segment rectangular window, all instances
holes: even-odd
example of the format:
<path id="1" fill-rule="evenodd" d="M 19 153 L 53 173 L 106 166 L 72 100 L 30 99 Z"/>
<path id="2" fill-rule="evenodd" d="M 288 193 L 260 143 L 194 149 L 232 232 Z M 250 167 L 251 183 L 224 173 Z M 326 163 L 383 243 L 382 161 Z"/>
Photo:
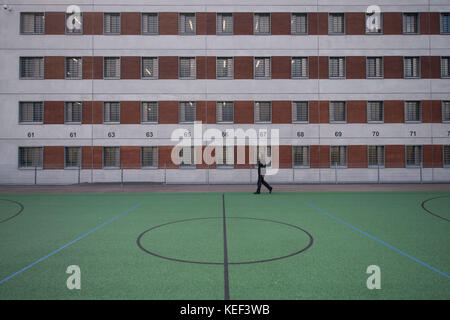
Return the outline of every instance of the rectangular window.
<path id="1" fill-rule="evenodd" d="M 120 147 L 103 147 L 103 168 L 120 168 Z"/>
<path id="2" fill-rule="evenodd" d="M 271 76 L 271 58 L 269 57 L 255 57 L 255 79 L 269 79 Z"/>
<path id="3" fill-rule="evenodd" d="M 19 147 L 18 157 L 20 158 L 18 160 L 19 164 L 19 168 L 42 168 L 43 166 L 43 148 L 41 147 Z"/>
<path id="4" fill-rule="evenodd" d="M 143 57 L 142 60 L 142 78 L 145 79 L 157 79 L 158 77 L 158 61 L 157 57 Z"/>
<path id="5" fill-rule="evenodd" d="M 155 102 L 142 102 L 142 113 L 141 111 L 142 117 L 142 122 L 145 123 L 157 123 L 158 121 L 158 104 L 155 100 Z"/>
<path id="6" fill-rule="evenodd" d="M 142 34 L 151 35 L 157 35 L 158 33 L 158 14 L 156 13 L 142 13 Z"/>
<path id="7" fill-rule="evenodd" d="M 416 145 L 414 146 L 406 146 L 406 166 L 409 167 L 420 167 L 422 163 L 422 146 Z"/>
<path id="8" fill-rule="evenodd" d="M 330 57 L 329 60 L 329 78 L 332 79 L 341 79 L 346 77 L 346 73 L 345 68 L 346 70 L 345 61 L 345 57 Z"/>
<path id="9" fill-rule="evenodd" d="M 20 18 L 20 30 L 21 34 L 44 34 L 45 29 L 44 26 L 45 21 L 44 17 L 44 13 L 21 13 Z"/>
<path id="10" fill-rule="evenodd" d="M 43 116 L 44 106 L 43 102 L 20 102 L 19 105 L 19 122 L 22 123 L 42 123 L 43 121 Z"/>
<path id="11" fill-rule="evenodd" d="M 43 79 L 44 77 L 44 58 L 42 57 L 20 57 L 20 78 L 25 79 Z"/>
<path id="12" fill-rule="evenodd" d="M 296 168 L 305 168 L 309 167 L 309 146 L 293 146 L 293 167 Z"/>
<path id="13" fill-rule="evenodd" d="M 383 122 L 384 120 L 384 108 L 383 101 L 368 101 L 367 106 L 367 122 Z"/>
<path id="14" fill-rule="evenodd" d="M 405 104 L 405 122 L 420 122 L 421 120 L 421 102 L 419 101 L 406 101 Z"/>
<path id="15" fill-rule="evenodd" d="M 333 168 L 343 168 L 347 167 L 347 147 L 345 146 L 331 146 L 330 149 L 330 166 Z"/>
<path id="16" fill-rule="evenodd" d="M 228 101 L 225 101 L 221 102 L 217 102 L 216 107 L 216 122 L 219 123 L 233 123 L 234 119 L 234 107 L 233 102 Z"/>
<path id="17" fill-rule="evenodd" d="M 346 122 L 346 103 L 343 101 L 331 101 L 329 107 L 329 115 L 330 123 L 337 122 Z"/>
<path id="18" fill-rule="evenodd" d="M 71 34 L 83 34 L 83 17 L 82 13 L 76 14 L 70 13 L 66 13 L 66 34 L 70 35 Z"/>
<path id="19" fill-rule="evenodd" d="M 66 79 L 82 79 L 82 58 L 80 57 L 67 57 L 65 66 L 66 70 L 65 71 L 65 75 Z"/>
<path id="20" fill-rule="evenodd" d="M 441 57 L 441 78 L 446 78 L 450 77 L 450 57 Z"/>
<path id="21" fill-rule="evenodd" d="M 306 101 L 294 101 L 292 104 L 292 116 L 293 122 L 297 122 L 306 123 L 309 121 L 309 109 L 308 102 Z"/>
<path id="22" fill-rule="evenodd" d="M 368 167 L 383 167 L 384 169 L 385 163 L 385 150 L 384 146 L 368 146 Z"/>
<path id="23" fill-rule="evenodd" d="M 121 63 L 120 57 L 104 57 L 104 79 L 120 79 L 121 71 Z"/>
<path id="24" fill-rule="evenodd" d="M 233 77 L 233 58 L 231 57 L 218 57 L 216 61 L 216 75 L 217 79 L 232 79 Z"/>
<path id="25" fill-rule="evenodd" d="M 365 16 L 365 26 L 366 34 L 382 34 L 382 14 L 381 12 L 379 13 L 374 13 L 370 14 L 366 13 Z"/>
<path id="26" fill-rule="evenodd" d="M 144 168 L 157 168 L 158 166 L 158 149 L 155 145 L 150 147 L 142 147 L 141 150 L 141 167 Z"/>
<path id="27" fill-rule="evenodd" d="M 450 145 L 444 145 L 443 148 L 443 163 L 444 167 L 450 167 Z"/>
<path id="28" fill-rule="evenodd" d="M 65 123 L 81 123 L 82 121 L 82 102 L 65 102 Z"/>
<path id="29" fill-rule="evenodd" d="M 120 13 L 104 13 L 104 34 L 120 34 L 121 32 L 121 17 Z"/>
<path id="30" fill-rule="evenodd" d="M 254 16 L 254 34 L 257 35 L 269 35 L 271 31 L 270 17 L 270 13 L 255 13 Z"/>
<path id="31" fill-rule="evenodd" d="M 216 24 L 217 22 L 216 29 L 216 34 L 221 35 L 232 35 L 233 33 L 233 17 L 232 13 L 217 13 Z"/>
<path id="32" fill-rule="evenodd" d="M 441 13 L 440 17 L 441 23 L 440 22 L 441 28 L 441 33 L 445 34 L 450 33 L 450 13 Z"/>
<path id="33" fill-rule="evenodd" d="M 291 34 L 307 34 L 307 13 L 292 13 L 291 18 Z"/>
<path id="34" fill-rule="evenodd" d="M 404 60 L 404 77 L 407 78 L 420 78 L 420 57 L 405 57 Z"/>
<path id="35" fill-rule="evenodd" d="M 381 57 L 367 57 L 367 78 L 383 78 L 383 58 Z"/>
<path id="36" fill-rule="evenodd" d="M 219 146 L 215 148 L 216 162 L 218 167 L 221 168 L 226 168 L 233 167 L 234 165 L 234 146 Z"/>
<path id="37" fill-rule="evenodd" d="M 80 168 L 81 166 L 81 147 L 65 147 L 65 168 Z"/>
<path id="38" fill-rule="evenodd" d="M 418 13 L 404 13 L 403 16 L 403 33 L 406 34 L 418 34 L 419 32 L 419 17 Z"/>
<path id="39" fill-rule="evenodd" d="M 191 101 L 187 101 L 189 102 L 180 102 L 179 107 L 179 122 L 186 122 L 190 123 L 195 121 L 196 117 L 196 103 Z"/>
<path id="40" fill-rule="evenodd" d="M 104 102 L 103 115 L 103 122 L 106 123 L 119 123 L 120 121 L 120 102 Z"/>
<path id="41" fill-rule="evenodd" d="M 271 106 L 271 102 L 255 102 L 255 122 L 265 122 L 263 123 L 271 122 L 271 118 L 272 113 Z"/>
<path id="42" fill-rule="evenodd" d="M 194 57 L 182 57 L 180 58 L 179 59 L 179 79 L 195 79 L 196 77 L 196 58 Z"/>
<path id="43" fill-rule="evenodd" d="M 328 20 L 328 26 L 329 34 L 344 34 L 345 32 L 345 17 L 344 13 L 329 13 Z"/>
<path id="44" fill-rule="evenodd" d="M 182 35 L 195 35 L 196 33 L 196 17 L 195 13 L 180 13 L 179 16 L 179 34 Z"/>
<path id="45" fill-rule="evenodd" d="M 181 147 L 179 151 L 179 155 L 180 165 L 181 168 L 185 167 L 190 168 L 195 167 L 195 161 L 194 154 L 195 156 L 194 146 L 189 146 L 187 147 Z"/>
<path id="46" fill-rule="evenodd" d="M 447 122 L 449 122 L 450 120 L 450 101 L 442 101 L 442 121 Z"/>
<path id="47" fill-rule="evenodd" d="M 265 163 L 267 167 L 270 167 L 271 165 L 271 155 L 272 157 L 271 150 L 271 146 L 258 145 L 253 149 L 255 150 L 254 157 L 255 164 L 257 164 L 258 160 L 262 162 L 263 164 Z"/>
<path id="48" fill-rule="evenodd" d="M 302 78 L 309 78 L 308 58 L 306 57 L 292 57 L 291 62 L 291 71 L 292 77 L 293 79 Z"/>

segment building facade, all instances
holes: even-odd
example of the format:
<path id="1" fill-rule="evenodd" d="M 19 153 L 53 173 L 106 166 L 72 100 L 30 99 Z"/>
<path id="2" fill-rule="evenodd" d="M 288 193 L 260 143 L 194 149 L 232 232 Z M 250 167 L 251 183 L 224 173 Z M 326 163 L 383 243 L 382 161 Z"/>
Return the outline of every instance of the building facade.
<path id="1" fill-rule="evenodd" d="M 0 184 L 62 184 L 108 182 L 197 183 L 255 183 L 257 178 L 254 164 L 258 153 L 264 152 L 278 170 L 268 180 L 275 183 L 337 183 L 450 182 L 450 2 L 442 0 L 379 1 L 375 4 L 370 2 L 312 0 L 272 2 L 258 0 L 242 1 L 133 1 L 54 2 L 29 0 L 18 4 L 4 5 L 1 14 L 1 73 Z M 212 129 L 226 139 L 233 129 L 248 135 L 241 146 L 212 147 L 206 138 Z M 174 137 L 185 137 L 192 146 L 174 147 L 179 143 Z M 252 147 L 259 141 L 267 139 L 267 146 Z"/>

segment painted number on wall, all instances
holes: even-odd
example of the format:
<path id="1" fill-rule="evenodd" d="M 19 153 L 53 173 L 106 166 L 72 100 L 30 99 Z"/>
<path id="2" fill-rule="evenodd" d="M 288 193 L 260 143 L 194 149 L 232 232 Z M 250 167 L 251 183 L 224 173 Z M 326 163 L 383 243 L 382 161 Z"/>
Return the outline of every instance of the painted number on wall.
<path id="1" fill-rule="evenodd" d="M 35 133 L 33 132 L 28 132 L 27 135 L 28 138 L 34 138 L 35 137 Z"/>
<path id="2" fill-rule="evenodd" d="M 154 132 L 148 131 L 150 132 L 146 132 L 146 137 L 148 138 L 152 138 L 154 136 L 153 133 Z"/>
<path id="3" fill-rule="evenodd" d="M 380 132 L 378 131 L 372 131 L 372 136 L 375 137 L 379 137 L 380 136 Z"/>
<path id="4" fill-rule="evenodd" d="M 340 131 L 336 131 L 335 133 L 335 137 L 342 137 L 343 135 L 344 134 Z"/>
<path id="5" fill-rule="evenodd" d="M 114 138 L 115 136 L 115 132 L 108 132 L 108 137 L 110 138 Z"/>
<path id="6" fill-rule="evenodd" d="M 409 134 L 410 137 L 415 137 L 416 135 L 416 131 L 410 131 Z"/>
<path id="7" fill-rule="evenodd" d="M 77 133 L 75 132 L 70 132 L 69 134 L 70 138 L 76 138 L 77 137 Z"/>
<path id="8" fill-rule="evenodd" d="M 304 132 L 302 132 L 298 131 L 297 134 L 298 139 L 299 138 L 303 138 L 305 136 Z"/>

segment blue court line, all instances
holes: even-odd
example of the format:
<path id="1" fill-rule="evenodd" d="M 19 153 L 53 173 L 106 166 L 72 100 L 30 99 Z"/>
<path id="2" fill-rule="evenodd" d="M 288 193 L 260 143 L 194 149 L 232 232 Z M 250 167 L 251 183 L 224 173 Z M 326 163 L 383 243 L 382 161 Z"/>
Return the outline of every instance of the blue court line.
<path id="1" fill-rule="evenodd" d="M 308 202 L 305 202 L 306 205 L 325 214 L 331 218 L 344 224 L 349 227 L 378 242 L 388 247 L 405 256 L 414 261 L 419 263 L 428 268 L 444 276 L 449 279 L 450 279 L 450 275 L 447 274 L 431 266 L 416 258 L 412 257 L 412 256 L 381 240 L 369 234 L 362 230 L 357 228 L 342 220 L 323 210 L 313 205 Z"/>
<path id="2" fill-rule="evenodd" d="M 106 222 L 95 228 L 89 231 L 83 235 L 71 241 L 59 248 L 47 255 L 39 259 L 27 266 L 5 278 L 1 280 L 0 281 L 0 285 L 19 274 L 23 272 L 44 260 L 66 248 L 71 245 L 86 237 L 90 234 L 94 232 L 117 219 L 126 214 L 141 206 L 142 204 L 143 203 L 139 203 L 134 206 L 135 207 L 130 208 L 118 215 L 112 218 Z"/>

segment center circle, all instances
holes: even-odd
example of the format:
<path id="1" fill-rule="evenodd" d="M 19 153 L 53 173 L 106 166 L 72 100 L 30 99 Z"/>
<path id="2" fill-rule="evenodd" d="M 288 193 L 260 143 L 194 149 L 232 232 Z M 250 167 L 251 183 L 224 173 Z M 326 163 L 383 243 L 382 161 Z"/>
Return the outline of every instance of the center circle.
<path id="1" fill-rule="evenodd" d="M 278 221 L 268 219 L 247 217 L 227 217 L 227 229 L 230 223 L 240 222 L 240 224 L 258 222 L 263 223 L 252 228 L 256 233 L 250 231 L 246 232 L 245 226 L 237 229 L 240 237 L 230 236 L 228 229 L 227 233 L 227 237 L 229 265 L 237 265 L 262 263 L 284 259 L 297 255 L 309 249 L 313 243 L 313 237 L 309 232 L 298 226 Z M 146 236 L 152 233 L 163 232 L 164 227 L 171 226 L 178 226 L 180 237 L 184 247 L 187 241 L 198 234 L 198 232 L 207 232 L 202 236 L 217 236 L 217 231 L 223 234 L 222 225 L 222 217 L 204 217 L 179 220 L 170 222 L 152 227 L 146 230 L 139 235 L 137 239 L 137 244 L 140 249 L 146 253 L 162 259 L 185 263 L 215 265 L 224 265 L 223 256 L 224 252 L 223 241 L 220 248 L 214 245 L 214 240 L 207 243 L 201 243 L 214 255 L 216 255 L 212 261 L 202 261 L 202 259 L 191 259 L 188 257 L 172 257 L 166 254 L 157 253 L 155 249 L 149 249 L 144 245 Z M 281 248 L 284 250 L 290 250 L 282 254 L 262 258 L 248 259 L 248 254 L 257 254 L 263 249 L 265 244 L 269 244 L 278 248 L 282 245 L 289 248 Z M 183 225 L 192 222 L 196 223 L 200 226 L 207 226 L 207 230 L 195 228 L 188 229 Z M 167 239 L 168 247 L 179 246 L 174 236 L 172 235 Z M 247 257 L 241 260 L 233 261 L 234 251 L 242 251 L 237 254 Z M 210 223 L 219 220 L 220 224 L 211 226 Z M 304 238 L 302 242 L 298 240 L 299 234 Z M 197 247 L 196 250 L 189 252 L 197 254 L 199 251 Z M 234 243 L 234 249 L 229 245 Z M 281 235 L 279 228 L 283 228 Z M 184 248 L 179 248 L 180 253 Z M 256 236 L 258 239 L 251 239 Z M 274 234 L 273 238 L 269 237 Z"/>
<path id="2" fill-rule="evenodd" d="M 2 223 L 12 219 L 17 216 L 22 212 L 24 208 L 22 204 L 16 201 L 7 199 L 0 199 L 0 223 Z M 5 216 L 2 215 L 5 214 Z"/>

